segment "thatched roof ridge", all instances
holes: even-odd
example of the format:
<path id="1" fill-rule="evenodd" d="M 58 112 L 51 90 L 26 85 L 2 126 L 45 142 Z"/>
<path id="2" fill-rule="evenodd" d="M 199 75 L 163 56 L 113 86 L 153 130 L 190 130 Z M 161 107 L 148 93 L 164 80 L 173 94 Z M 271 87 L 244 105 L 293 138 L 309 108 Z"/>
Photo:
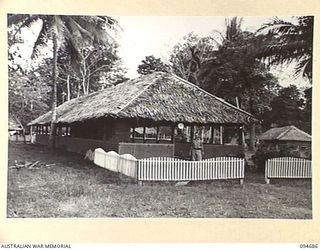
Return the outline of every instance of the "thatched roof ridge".
<path id="1" fill-rule="evenodd" d="M 213 123 L 226 123 L 243 124 L 248 122 L 254 120 L 253 116 L 246 112 L 203 90 L 197 86 L 184 80 L 173 74 L 161 72 L 155 72 L 155 73 L 137 78 L 89 95 L 80 98 L 74 99 L 61 105 L 57 109 L 57 123 L 70 123 L 103 117 L 128 118 L 137 118 L 148 119 L 156 121 L 164 121 L 194 123 L 208 124 Z M 29 123 L 29 125 L 50 123 L 51 117 L 51 112 L 49 112 Z"/>
<path id="2" fill-rule="evenodd" d="M 292 126 L 287 126 L 276 128 L 274 128 L 270 129 L 262 134 L 259 138 L 266 141 L 271 140 L 290 141 L 310 141 L 311 143 L 312 136 L 307 133 L 291 125 Z"/>

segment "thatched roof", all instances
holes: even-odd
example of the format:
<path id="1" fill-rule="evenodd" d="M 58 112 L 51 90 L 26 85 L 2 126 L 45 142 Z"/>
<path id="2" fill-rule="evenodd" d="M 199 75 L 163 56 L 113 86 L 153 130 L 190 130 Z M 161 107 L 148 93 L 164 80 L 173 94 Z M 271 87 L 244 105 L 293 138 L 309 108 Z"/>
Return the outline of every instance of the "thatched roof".
<path id="1" fill-rule="evenodd" d="M 186 81 L 171 73 L 155 72 L 155 73 L 143 76 L 86 96 L 71 100 L 61 105 L 57 108 L 57 123 L 70 123 L 103 117 L 126 118 L 135 118 L 150 119 L 154 121 L 164 121 L 194 123 L 208 124 L 213 123 L 228 123 L 243 124 L 255 119 L 250 114 L 205 91 L 192 83 Z M 28 123 L 29 125 L 40 124 L 48 124 L 51 120 L 51 111 Z"/>
<path id="2" fill-rule="evenodd" d="M 311 135 L 310 135 L 294 126 L 284 126 L 286 127 L 274 128 L 273 128 L 267 131 L 260 136 L 260 140 L 271 140 L 290 141 L 310 141 L 311 143 Z"/>
<path id="3" fill-rule="evenodd" d="M 23 128 L 22 124 L 21 123 L 16 117 L 11 115 L 10 117 L 9 115 L 8 124 L 8 129 L 11 130 L 22 130 Z"/>

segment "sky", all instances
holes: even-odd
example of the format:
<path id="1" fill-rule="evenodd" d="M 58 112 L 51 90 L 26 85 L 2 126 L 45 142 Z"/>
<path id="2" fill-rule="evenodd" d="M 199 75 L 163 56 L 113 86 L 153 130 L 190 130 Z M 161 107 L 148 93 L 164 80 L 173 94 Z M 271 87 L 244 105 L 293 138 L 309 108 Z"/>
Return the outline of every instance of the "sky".
<path id="1" fill-rule="evenodd" d="M 138 76 L 137 67 L 146 56 L 153 55 L 158 58 L 161 58 L 164 62 L 168 62 L 170 53 L 174 45 L 181 41 L 184 36 L 191 32 L 201 36 L 206 36 L 212 34 L 216 31 L 225 32 L 225 20 L 229 17 L 221 16 L 113 16 L 119 23 L 123 30 L 118 34 L 116 38 L 119 44 L 119 55 L 122 59 L 124 65 L 127 69 L 127 77 L 134 78 Z M 281 85 L 286 87 L 290 84 L 294 84 L 302 88 L 309 84 L 304 78 L 293 78 L 293 65 L 285 65 L 282 67 L 277 67 L 271 71 L 277 76 Z M 260 16 L 243 17 L 242 29 L 253 32 L 257 30 L 261 25 L 270 21 L 272 17 Z M 24 38 L 31 40 L 37 30 L 35 29 L 31 32 L 23 34 Z M 28 56 L 31 52 L 26 52 L 32 49 L 31 42 L 29 42 L 29 47 L 25 49 L 25 55 Z M 284 16 L 280 19 L 292 20 L 292 17 Z"/>
<path id="2" fill-rule="evenodd" d="M 137 67 L 146 56 L 153 55 L 158 58 L 161 58 L 164 62 L 168 62 L 170 53 L 174 45 L 181 41 L 184 36 L 191 32 L 203 36 L 211 35 L 216 31 L 225 32 L 225 20 L 229 17 L 221 16 L 114 16 L 123 29 L 123 33 L 119 37 L 120 48 L 118 53 L 123 60 L 125 66 L 128 70 L 127 74 L 130 79 L 138 76 Z M 293 77 L 294 65 L 283 65 L 285 66 L 275 68 L 270 71 L 278 77 L 280 85 L 285 86 L 292 84 L 303 87 L 309 84 L 303 77 L 297 78 Z M 248 16 L 243 18 L 242 29 L 248 31 L 255 32 L 261 25 L 270 21 L 273 17 L 259 16 Z M 280 16 L 281 19 L 292 21 L 294 18 L 287 16 Z"/>
<path id="3" fill-rule="evenodd" d="M 120 55 L 123 59 L 125 65 L 128 69 L 128 76 L 137 76 L 137 67 L 146 55 L 154 55 L 155 57 L 159 57 L 165 61 L 169 59 L 170 52 L 175 44 L 176 44 L 186 35 L 192 31 L 200 36 L 206 36 L 212 34 L 215 29 L 221 32 L 225 30 L 225 17 L 201 16 L 115 16 L 114 18 L 119 21 L 120 26 L 123 28 L 123 32 L 119 40 L 120 44 Z M 242 26 L 245 30 L 254 31 L 263 23 L 267 22 L 271 18 L 265 17 L 248 17 L 243 20 Z"/>

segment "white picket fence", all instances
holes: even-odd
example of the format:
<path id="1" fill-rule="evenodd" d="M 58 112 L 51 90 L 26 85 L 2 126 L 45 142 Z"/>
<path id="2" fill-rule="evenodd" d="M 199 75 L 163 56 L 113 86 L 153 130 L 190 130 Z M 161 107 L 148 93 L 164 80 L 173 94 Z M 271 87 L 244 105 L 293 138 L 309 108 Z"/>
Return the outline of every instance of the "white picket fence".
<path id="1" fill-rule="evenodd" d="M 289 157 L 279 157 L 277 158 L 267 159 L 265 166 L 265 179 L 267 184 L 271 183 L 270 182 L 270 178 L 310 178 L 312 177 L 311 166 L 311 160 L 301 158 Z"/>
<path id="2" fill-rule="evenodd" d="M 103 149 L 99 148 L 94 150 L 94 163 L 99 166 L 115 172 L 119 172 L 126 175 L 130 177 L 136 178 L 137 176 L 137 159 L 133 156 L 129 154 L 125 154 L 121 155 L 113 151 L 106 153 Z"/>
<path id="3" fill-rule="evenodd" d="M 203 180 L 226 179 L 240 179 L 241 184 L 243 182 L 244 174 L 244 159 L 232 157 L 219 157 L 198 161 L 189 161 L 165 157 L 160 157 L 156 158 L 150 158 L 138 160 L 137 177 L 138 181 L 182 181 Z"/>
<path id="4" fill-rule="evenodd" d="M 130 177 L 136 178 L 138 182 L 147 181 L 182 181 L 203 180 L 226 179 L 240 179 L 240 183 L 243 184 L 244 174 L 244 159 L 232 157 L 219 157 L 198 161 L 189 161 L 166 157 L 160 157 L 140 159 L 138 160 L 133 156 L 129 154 L 120 155 L 113 151 L 106 153 L 103 149 L 99 148 L 94 150 L 94 163 L 99 166 L 115 172 L 119 172 Z"/>

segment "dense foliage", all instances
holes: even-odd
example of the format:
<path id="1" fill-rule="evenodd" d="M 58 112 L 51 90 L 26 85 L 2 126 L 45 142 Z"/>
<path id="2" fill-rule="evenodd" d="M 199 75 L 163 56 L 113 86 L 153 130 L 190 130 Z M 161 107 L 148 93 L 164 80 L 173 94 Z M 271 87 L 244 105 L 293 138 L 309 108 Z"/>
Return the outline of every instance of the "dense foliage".
<path id="1" fill-rule="evenodd" d="M 142 75 L 146 75 L 152 73 L 156 71 L 167 72 L 171 69 L 170 68 L 167 64 L 163 63 L 161 59 L 159 58 L 155 58 L 155 56 L 151 55 L 150 56 L 146 56 L 145 58 L 138 67 L 137 72 Z"/>
<path id="2" fill-rule="evenodd" d="M 32 103 L 31 108 L 34 112 L 36 107 L 42 107 L 35 113 L 40 114 L 46 112 L 50 106 L 53 113 L 52 121 L 54 122 L 56 106 L 63 102 L 89 93 L 120 82 L 126 80 L 124 76 L 125 71 L 117 54 L 117 46 L 115 41 L 111 34 L 118 31 L 119 27 L 117 21 L 111 17 L 97 16 L 72 16 L 50 15 L 23 15 L 19 14 L 15 15 L 8 15 L 9 73 L 9 85 L 12 86 L 9 90 L 10 102 L 9 111 L 14 114 L 26 123 L 35 117 L 26 111 L 22 112 L 26 106 L 18 103 Z M 23 36 L 20 35 L 24 29 L 28 29 L 37 34 L 33 46 L 32 57 L 37 63 L 28 70 L 23 68 L 18 62 L 21 57 L 19 53 L 19 43 L 26 43 Z M 41 56 L 41 52 L 45 50 L 48 55 L 44 60 Z M 47 97 L 50 91 L 51 98 Z M 32 90 L 38 90 L 34 94 Z M 23 109 L 17 108 L 23 105 Z M 10 50 L 11 46 L 15 48 Z"/>

